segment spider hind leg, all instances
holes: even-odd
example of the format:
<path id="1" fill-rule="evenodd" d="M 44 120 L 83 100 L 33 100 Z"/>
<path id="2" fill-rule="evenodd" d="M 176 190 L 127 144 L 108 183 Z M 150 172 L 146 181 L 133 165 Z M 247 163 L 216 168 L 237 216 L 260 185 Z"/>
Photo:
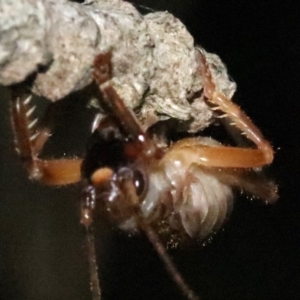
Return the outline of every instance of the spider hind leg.
<path id="1" fill-rule="evenodd" d="M 228 153 L 228 157 L 232 156 L 241 161 L 227 167 L 238 167 L 242 168 L 249 167 L 259 167 L 270 164 L 273 160 L 274 154 L 272 147 L 269 142 L 265 139 L 260 131 L 245 113 L 241 109 L 241 108 L 228 99 L 222 92 L 218 91 L 216 85 L 213 81 L 212 75 L 210 71 L 208 63 L 206 59 L 205 52 L 201 47 L 198 47 L 197 59 L 198 63 L 198 71 L 203 83 L 203 91 L 206 98 L 215 106 L 215 110 L 221 111 L 232 123 L 236 127 L 252 141 L 257 147 L 257 149 L 231 148 L 221 150 L 224 155 L 226 150 Z"/>

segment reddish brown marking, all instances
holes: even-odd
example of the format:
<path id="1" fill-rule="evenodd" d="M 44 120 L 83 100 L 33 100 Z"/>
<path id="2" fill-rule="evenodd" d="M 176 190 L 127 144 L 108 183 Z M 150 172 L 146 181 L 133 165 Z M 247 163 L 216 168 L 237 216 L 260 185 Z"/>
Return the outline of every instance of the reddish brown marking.
<path id="1" fill-rule="evenodd" d="M 125 144 L 124 150 L 126 157 L 128 157 L 130 159 L 135 159 L 140 155 L 143 150 L 142 144 L 137 142 L 135 143 L 129 143 Z"/>
<path id="2" fill-rule="evenodd" d="M 93 74 L 95 79 L 99 85 L 100 85 L 112 78 L 112 67 L 111 60 L 112 56 L 111 52 L 106 52 L 108 53 L 97 55 L 94 61 L 94 72 Z"/>

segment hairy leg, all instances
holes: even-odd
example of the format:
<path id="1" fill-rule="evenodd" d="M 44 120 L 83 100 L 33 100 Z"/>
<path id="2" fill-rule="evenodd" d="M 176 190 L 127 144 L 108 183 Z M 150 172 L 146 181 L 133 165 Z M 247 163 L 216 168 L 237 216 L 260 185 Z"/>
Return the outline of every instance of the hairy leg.
<path id="1" fill-rule="evenodd" d="M 227 151 L 224 146 L 219 152 L 217 149 L 212 150 L 218 155 L 223 155 L 226 159 L 231 156 L 235 156 L 237 163 L 228 162 L 228 167 L 256 167 L 270 164 L 273 160 L 274 153 L 270 143 L 265 139 L 260 131 L 253 123 L 247 115 L 235 104 L 222 93 L 216 89 L 209 67 L 204 54 L 204 50 L 198 47 L 198 63 L 199 71 L 203 83 L 204 95 L 216 107 L 214 108 L 225 113 L 226 117 L 231 120 L 233 125 L 240 129 L 259 149 L 252 149 L 236 148 L 230 147 Z M 243 161 L 243 156 L 244 158 L 244 164 Z"/>
<path id="2" fill-rule="evenodd" d="M 24 100 L 22 100 L 18 97 L 12 100 L 11 111 L 11 119 L 15 138 L 14 138 L 16 149 L 24 165 L 28 171 L 31 179 L 38 180 L 49 185 L 65 185 L 75 183 L 80 180 L 80 168 L 82 160 L 80 159 L 67 159 L 47 160 L 43 160 L 38 157 L 43 147 L 50 136 L 50 132 L 48 128 L 35 129 L 37 121 L 37 119 L 32 120 L 32 114 L 35 108 L 36 107 L 30 107 L 31 96 Z"/>

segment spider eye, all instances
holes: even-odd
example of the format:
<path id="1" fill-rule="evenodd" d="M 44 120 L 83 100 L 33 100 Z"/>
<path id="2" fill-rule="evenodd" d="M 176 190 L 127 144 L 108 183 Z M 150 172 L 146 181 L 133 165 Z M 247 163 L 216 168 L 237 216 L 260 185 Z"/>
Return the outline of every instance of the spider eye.
<path id="1" fill-rule="evenodd" d="M 146 174 L 144 170 L 143 169 L 136 166 L 133 166 L 129 167 L 124 167 L 118 170 L 117 176 L 120 181 L 125 180 L 129 180 L 134 184 L 136 191 L 136 193 L 139 198 L 143 198 L 145 195 L 147 191 L 148 187 L 148 179 Z"/>
<path id="2" fill-rule="evenodd" d="M 148 186 L 148 182 L 146 174 L 142 170 L 138 169 L 134 171 L 133 178 L 133 182 L 135 186 L 137 195 L 141 198 L 143 198 L 145 195 L 147 191 Z"/>

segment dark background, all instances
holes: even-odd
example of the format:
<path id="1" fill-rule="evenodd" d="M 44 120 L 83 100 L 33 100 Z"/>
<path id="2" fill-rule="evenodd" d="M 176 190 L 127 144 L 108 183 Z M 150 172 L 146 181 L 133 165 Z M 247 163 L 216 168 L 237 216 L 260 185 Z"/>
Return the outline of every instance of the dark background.
<path id="1" fill-rule="evenodd" d="M 258 299 L 300 299 L 300 260 L 299 256 L 300 220 L 299 181 L 300 159 L 299 121 L 300 109 L 300 41 L 299 37 L 300 15 L 296 5 L 289 1 L 284 2 L 251 0 L 213 1 L 186 1 L 146 1 L 135 1 L 157 10 L 169 10 L 184 22 L 197 42 L 210 52 L 216 52 L 228 66 L 229 72 L 239 87 L 234 99 L 242 107 L 272 143 L 276 152 L 276 159 L 267 172 L 279 183 L 280 199 L 274 206 L 265 206 L 259 202 L 250 202 L 244 196 L 237 197 L 235 208 L 229 221 L 206 247 L 199 246 L 171 252 L 175 262 L 189 283 L 203 299 L 237 300 Z M 8 109 L 8 94 L 1 89 L 0 130 L 0 299 L 7 300 L 73 299 L 78 300 L 91 299 L 88 287 L 89 283 L 84 245 L 84 232 L 79 222 L 78 202 L 80 191 L 78 186 L 56 189 L 45 187 L 29 181 L 13 149 Z M 97 242 L 104 299 L 181 299 L 181 294 L 171 280 L 148 241 L 143 237 L 128 237 L 103 225 L 101 229 L 97 229 Z M 79 154 L 84 151 L 85 137 L 89 129 L 86 123 L 91 117 L 90 112 L 84 114 L 77 94 L 70 103 L 66 103 L 68 113 L 57 117 L 66 122 L 61 122 L 46 150 L 50 154 L 61 155 L 65 152 Z"/>

